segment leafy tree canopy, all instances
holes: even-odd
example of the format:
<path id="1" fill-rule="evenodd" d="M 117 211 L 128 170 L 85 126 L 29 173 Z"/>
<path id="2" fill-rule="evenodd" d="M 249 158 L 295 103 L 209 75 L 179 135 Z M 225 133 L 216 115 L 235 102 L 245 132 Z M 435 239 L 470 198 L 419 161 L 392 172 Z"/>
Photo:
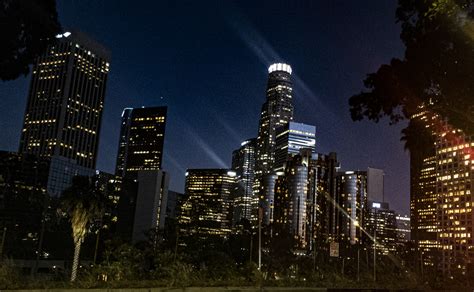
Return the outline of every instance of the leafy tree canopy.
<path id="1" fill-rule="evenodd" d="M 388 116 L 392 124 L 411 116 L 419 111 L 419 106 L 428 105 L 433 114 L 447 120 L 454 127 L 461 129 L 467 134 L 474 134 L 474 22 L 472 18 L 474 14 L 474 0 L 399 0 L 396 16 L 397 21 L 401 23 L 402 32 L 400 37 L 406 47 L 404 57 L 400 59 L 392 59 L 390 63 L 381 66 L 377 72 L 369 74 L 364 81 L 366 90 L 353 96 L 349 100 L 351 114 L 353 120 L 361 120 L 365 118 L 378 122 L 383 116 Z M 415 131 L 409 129 L 404 132 L 408 148 L 410 141 L 406 134 Z M 408 127 L 416 127 L 413 122 Z"/>
<path id="2" fill-rule="evenodd" d="M 0 0 L 0 80 L 10 80 L 18 78 L 21 74 L 25 75 L 29 73 L 29 65 L 33 63 L 36 57 L 42 54 L 50 41 L 54 40 L 54 36 L 60 31 L 60 26 L 57 15 L 55 0 Z"/>

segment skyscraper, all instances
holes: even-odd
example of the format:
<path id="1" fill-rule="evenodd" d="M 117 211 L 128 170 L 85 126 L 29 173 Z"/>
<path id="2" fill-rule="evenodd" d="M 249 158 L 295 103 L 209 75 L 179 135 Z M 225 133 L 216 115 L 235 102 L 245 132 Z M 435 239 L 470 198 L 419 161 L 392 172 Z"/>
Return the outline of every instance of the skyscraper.
<path id="1" fill-rule="evenodd" d="M 303 163 L 303 156 L 298 154 L 290 158 L 286 165 L 284 174 L 278 177 L 275 188 L 274 219 L 275 232 L 286 232 L 294 238 L 297 247 L 305 248 L 307 243 L 307 215 L 308 179 L 308 163 Z"/>
<path id="2" fill-rule="evenodd" d="M 335 203 L 336 193 L 336 177 L 340 164 L 337 160 L 337 154 L 332 152 L 327 155 L 317 153 L 310 165 L 309 180 L 309 184 L 308 189 L 309 193 L 308 202 L 308 230 L 310 247 L 313 247 L 312 240 L 316 240 L 320 243 L 333 239 L 336 235 L 337 225 L 337 215 L 339 211 Z"/>
<path id="3" fill-rule="evenodd" d="M 257 140 L 254 190 L 257 194 L 262 205 L 268 206 L 273 203 L 274 189 L 268 188 L 275 183 L 276 178 L 273 173 L 276 129 L 281 127 L 293 120 L 293 108 L 292 99 L 293 91 L 291 77 L 292 69 L 288 64 L 277 63 L 270 66 L 268 70 L 269 74 L 266 95 L 266 100 L 262 107 Z M 268 208 L 264 213 L 266 217 L 264 222 L 271 222 L 270 216 L 271 210 Z"/>
<path id="4" fill-rule="evenodd" d="M 255 178 L 255 156 L 256 140 L 255 138 L 249 139 L 241 143 L 241 147 L 233 152 L 232 157 L 232 168 L 236 173 L 236 179 L 239 191 L 234 198 L 234 222 L 238 222 L 244 218 L 254 223 L 257 219 L 258 198 L 254 194 L 253 186 Z"/>
<path id="5" fill-rule="evenodd" d="M 376 249 L 380 252 L 384 254 L 395 251 L 396 250 L 397 236 L 397 224 L 395 211 L 389 209 L 389 204 L 386 202 L 375 202 L 369 201 L 367 219 L 365 222 L 365 227 L 367 232 L 376 239 Z M 368 244 L 373 246 L 374 242 L 369 239 Z"/>
<path id="6" fill-rule="evenodd" d="M 368 200 L 373 201 L 381 202 L 385 202 L 384 193 L 384 174 L 383 170 L 369 167 L 367 171 L 367 177 L 368 183 L 367 188 L 368 196 Z"/>
<path id="7" fill-rule="evenodd" d="M 136 205 L 134 215 L 133 225 L 132 242 L 135 242 L 148 239 L 145 234 L 151 230 L 159 231 L 164 229 L 165 225 L 167 200 L 168 194 L 169 177 L 166 172 L 159 170 L 141 170 L 137 172 L 138 189 L 137 192 Z"/>
<path id="8" fill-rule="evenodd" d="M 137 171 L 142 170 L 158 170 L 162 168 L 162 162 L 167 110 L 167 107 L 146 107 L 130 109 L 126 108 L 122 115 L 122 121 L 119 142 L 119 148 L 117 157 L 116 174 L 120 176 L 136 176 Z"/>
<path id="9" fill-rule="evenodd" d="M 257 148 L 256 171 L 258 177 L 269 174 L 273 170 L 274 156 L 274 151 L 276 132 L 278 128 L 285 125 L 289 122 L 293 120 L 292 87 L 291 76 L 292 70 L 290 66 L 286 64 L 278 63 L 270 66 L 268 70 L 269 74 L 266 95 L 266 100 L 262 107 L 257 140 Z"/>
<path id="10" fill-rule="evenodd" d="M 442 252 L 441 266 L 445 276 L 450 276 L 474 272 L 474 214 L 473 210 L 474 200 L 474 137 L 467 136 L 460 129 L 454 129 L 446 123 L 444 123 L 436 140 L 436 183 L 437 205 L 437 219 L 439 226 L 439 230 L 437 238 Z"/>
<path id="11" fill-rule="evenodd" d="M 367 219 L 368 206 L 367 195 L 367 172 L 363 171 L 347 171 L 339 173 L 336 179 L 337 190 L 336 193 L 336 204 L 340 204 L 341 210 L 337 214 L 337 225 L 339 229 L 338 233 L 343 241 L 351 242 L 350 244 L 360 243 L 363 236 L 362 228 L 365 224 L 365 220 Z"/>
<path id="12" fill-rule="evenodd" d="M 232 209 L 232 196 L 236 186 L 236 172 L 226 169 L 189 169 L 186 174 L 185 193 L 186 200 L 183 205 L 180 216 L 179 221 L 185 232 L 205 237 L 208 236 L 228 236 L 231 231 Z"/>
<path id="13" fill-rule="evenodd" d="M 316 142 L 316 127 L 314 126 L 301 123 L 290 122 L 285 125 L 277 129 L 276 134 L 274 156 L 275 154 L 274 169 L 276 171 L 284 171 L 286 162 L 289 156 L 297 155 L 302 148 L 311 149 L 314 153 Z"/>
<path id="14" fill-rule="evenodd" d="M 106 49 L 83 34 L 78 32 L 67 32 L 57 36 L 57 41 L 49 46 L 45 54 L 37 58 L 32 71 L 32 75 L 19 148 L 19 153 L 29 153 L 44 157 L 60 156 L 71 160 L 79 166 L 94 169 L 96 165 L 99 136 L 106 86 L 109 70 L 109 54 Z"/>

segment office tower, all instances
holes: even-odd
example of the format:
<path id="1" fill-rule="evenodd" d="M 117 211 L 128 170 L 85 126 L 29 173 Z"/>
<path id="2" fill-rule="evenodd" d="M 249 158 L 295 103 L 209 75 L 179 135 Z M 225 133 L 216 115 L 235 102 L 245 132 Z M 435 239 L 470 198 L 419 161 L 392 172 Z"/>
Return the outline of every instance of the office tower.
<path id="1" fill-rule="evenodd" d="M 368 195 L 368 200 L 370 201 L 383 202 L 385 201 L 384 194 L 384 174 L 383 170 L 379 169 L 371 168 L 369 167 L 367 171 L 368 183 L 367 187 Z"/>
<path id="2" fill-rule="evenodd" d="M 389 209 L 389 204 L 386 202 L 375 202 L 369 201 L 367 219 L 365 222 L 365 228 L 368 233 L 376 239 L 376 243 L 375 247 L 380 253 L 387 254 L 396 250 L 397 236 L 397 224 L 395 211 Z M 368 238 L 367 243 L 373 247 L 374 241 Z"/>
<path id="3" fill-rule="evenodd" d="M 341 210 L 338 210 L 336 217 L 336 222 L 337 228 L 336 232 L 343 241 L 347 241 L 351 244 L 360 243 L 363 237 L 363 233 L 361 227 L 365 226 L 365 221 L 367 217 L 368 208 L 367 193 L 367 172 L 363 171 L 346 171 L 338 173 L 336 180 L 336 196 L 335 203 L 340 205 Z"/>
<path id="4" fill-rule="evenodd" d="M 22 154 L 14 152 L 0 151 L 0 233 L 3 237 L 0 243 L 0 247 L 3 257 L 8 258 L 35 259 L 36 255 L 34 253 L 37 249 L 43 215 L 46 210 L 46 189 L 50 164 L 49 158 L 42 158 L 35 155 L 27 154 Z"/>
<path id="5" fill-rule="evenodd" d="M 125 175 L 125 167 L 128 143 L 129 143 L 130 126 L 131 120 L 131 115 L 134 108 L 125 108 L 122 113 L 121 119 L 121 124 L 119 138 L 118 152 L 117 156 L 115 173 L 117 176 L 124 177 Z"/>
<path id="6" fill-rule="evenodd" d="M 396 228 L 397 234 L 397 243 L 401 244 L 405 244 L 409 242 L 411 238 L 410 234 L 411 232 L 410 221 L 410 217 L 406 215 L 402 215 L 398 214 L 396 216 L 396 222 L 397 230 Z"/>
<path id="7" fill-rule="evenodd" d="M 260 190 L 260 185 L 266 175 L 272 174 L 274 160 L 274 151 L 276 132 L 275 130 L 293 120 L 292 87 L 291 75 L 292 69 L 288 64 L 277 63 L 270 66 L 268 70 L 269 74 L 266 95 L 266 101 L 262 106 L 257 141 L 257 150 L 255 172 L 256 176 L 256 180 L 253 188 L 258 191 Z M 260 193 L 260 200 L 264 199 Z"/>
<path id="8" fill-rule="evenodd" d="M 135 243 L 141 241 L 147 240 L 147 234 L 151 231 L 157 232 L 164 229 L 165 225 L 167 200 L 168 192 L 169 178 L 165 171 L 158 170 L 140 170 L 136 172 L 138 185 L 136 204 L 133 225 L 132 242 Z"/>
<path id="9" fill-rule="evenodd" d="M 275 189 L 276 181 L 278 177 L 276 174 L 266 174 L 263 178 L 260 184 L 259 190 L 260 198 L 259 203 L 262 210 L 262 225 L 269 225 L 273 223 L 274 217 L 274 209 Z"/>
<path id="10" fill-rule="evenodd" d="M 307 216 L 308 178 L 308 169 L 307 162 L 303 164 L 303 159 L 302 155 L 298 154 L 289 158 L 286 164 L 284 174 L 278 177 L 275 188 L 274 211 L 274 226 L 273 230 L 275 234 L 281 233 L 285 233 L 292 237 L 295 241 L 295 247 L 301 248 L 305 248 L 307 244 Z"/>
<path id="11" fill-rule="evenodd" d="M 180 214 L 181 205 L 183 202 L 184 194 L 170 190 L 168 192 L 167 206 L 166 209 L 166 219 L 176 220 L 177 219 L 179 214 Z"/>
<path id="12" fill-rule="evenodd" d="M 411 123 L 425 130 L 425 133 L 418 131 L 419 138 L 416 145 L 410 149 L 411 185 L 411 236 L 417 245 L 421 255 L 423 265 L 433 267 L 433 270 L 441 270 L 445 277 L 451 277 L 473 271 L 474 249 L 472 239 L 474 235 L 472 204 L 474 204 L 473 191 L 472 155 L 474 147 L 473 138 L 465 135 L 461 130 L 453 128 L 441 117 L 431 112 L 430 108 L 433 104 L 419 106 L 419 112 L 411 117 Z M 427 141 L 421 145 L 419 141 Z"/>
<path id="13" fill-rule="evenodd" d="M 257 219 L 258 199 L 254 194 L 253 186 L 255 178 L 255 157 L 256 139 L 249 139 L 241 143 L 241 147 L 232 153 L 232 168 L 236 173 L 236 179 L 239 191 L 234 198 L 234 223 L 238 223 L 244 218 L 255 224 Z"/>
<path id="14" fill-rule="evenodd" d="M 430 134 L 433 141 L 428 141 L 428 144 L 422 144 L 410 148 L 410 211 L 411 237 L 423 259 L 423 265 L 427 265 L 437 269 L 435 262 L 439 262 L 438 257 L 439 246 L 437 239 L 439 228 L 437 217 L 437 209 L 436 178 L 436 151 L 434 141 L 436 134 L 434 125 L 436 118 L 424 107 L 420 107 L 419 112 L 411 117 L 411 123 L 418 124 L 420 128 L 425 128 L 429 136 Z M 422 139 L 425 135 L 420 131 L 418 134 Z"/>
<path id="15" fill-rule="evenodd" d="M 68 159 L 79 166 L 95 170 L 96 163 L 100 129 L 106 86 L 109 70 L 109 54 L 106 49 L 83 34 L 78 32 L 67 32 L 57 36 L 57 41 L 49 46 L 45 54 L 37 58 L 32 71 L 32 75 L 19 148 L 19 153 L 29 153 L 44 157 L 60 156 Z"/>
<path id="16" fill-rule="evenodd" d="M 276 130 L 275 147 L 274 154 L 275 160 L 273 169 L 277 172 L 285 170 L 285 164 L 289 156 L 292 156 L 298 154 L 302 148 L 311 149 L 314 153 L 316 142 L 316 127 L 314 126 L 301 123 L 290 122 Z"/>
<path id="17" fill-rule="evenodd" d="M 339 212 L 335 203 L 336 193 L 336 175 L 340 165 L 337 159 L 336 153 L 332 152 L 326 155 L 318 153 L 313 155 L 314 157 L 311 162 L 309 168 L 309 179 L 308 192 L 309 194 L 307 206 L 308 212 L 308 228 L 307 228 L 309 247 L 313 249 L 315 240 L 319 246 L 323 243 L 334 239 L 336 230 L 336 216 Z"/>
<path id="18" fill-rule="evenodd" d="M 467 136 L 460 130 L 454 129 L 445 122 L 441 127 L 437 128 L 439 132 L 435 143 L 436 147 L 436 173 L 437 217 L 439 228 L 437 239 L 441 249 L 441 267 L 445 276 L 453 276 L 474 272 L 474 214 L 473 210 L 474 200 L 474 137 Z"/>
<path id="19" fill-rule="evenodd" d="M 158 170 L 162 168 L 162 162 L 167 110 L 167 107 L 158 107 L 126 108 L 122 115 L 122 121 L 119 142 L 119 148 L 117 157 L 116 174 L 123 177 L 125 176 L 136 177 L 136 173 L 141 170 Z"/>
<path id="20" fill-rule="evenodd" d="M 228 236 L 231 231 L 232 210 L 231 208 L 233 194 L 236 188 L 236 172 L 226 169 L 189 169 L 186 174 L 185 192 L 186 200 L 183 205 L 179 221 L 182 231 L 188 234 L 196 234 L 203 237 L 212 236 Z"/>

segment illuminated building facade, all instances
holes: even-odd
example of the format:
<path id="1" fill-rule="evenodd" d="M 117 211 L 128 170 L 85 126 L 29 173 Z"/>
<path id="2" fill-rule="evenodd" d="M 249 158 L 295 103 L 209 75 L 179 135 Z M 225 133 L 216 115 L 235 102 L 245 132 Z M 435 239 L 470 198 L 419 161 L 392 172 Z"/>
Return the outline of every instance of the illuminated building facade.
<path id="1" fill-rule="evenodd" d="M 141 170 L 158 170 L 162 168 L 162 161 L 167 111 L 167 107 L 146 107 L 130 109 L 125 109 L 122 115 L 122 121 L 119 142 L 119 148 L 117 157 L 116 174 L 122 176 L 136 177 L 136 173 Z"/>
<path id="2" fill-rule="evenodd" d="M 437 215 L 439 225 L 438 242 L 441 248 L 441 267 L 445 276 L 453 276 L 474 271 L 474 214 L 473 210 L 474 198 L 474 139 L 465 135 L 459 130 L 455 130 L 445 124 L 436 139 L 436 173 Z"/>
<path id="3" fill-rule="evenodd" d="M 238 187 L 238 191 L 235 196 L 233 205 L 234 211 L 234 223 L 240 222 L 240 220 L 244 218 L 256 224 L 257 217 L 258 199 L 254 194 L 253 186 L 255 178 L 255 163 L 256 139 L 249 139 L 241 143 L 241 147 L 232 153 L 232 168 L 236 173 L 236 180 Z"/>
<path id="4" fill-rule="evenodd" d="M 75 161 L 77 165 L 95 170 L 101 121 L 104 103 L 106 86 L 109 70 L 109 52 L 80 32 L 66 33 L 57 36 L 57 41 L 49 46 L 45 54 L 37 58 L 32 71 L 32 75 L 19 148 L 19 152 L 34 154 L 42 157 L 61 156 Z"/>
<path id="5" fill-rule="evenodd" d="M 236 187 L 236 172 L 226 169 L 189 169 L 186 174 L 185 191 L 185 195 L 186 199 L 182 206 L 179 223 L 184 233 L 195 234 L 205 237 L 210 236 L 228 236 L 231 231 L 232 219 L 232 197 Z"/>
<path id="6" fill-rule="evenodd" d="M 289 156 L 298 155 L 301 149 L 311 149 L 314 153 L 316 142 L 316 127 L 314 126 L 301 123 L 291 122 L 277 129 L 276 134 L 274 156 L 275 154 L 274 169 L 276 172 L 285 170 L 285 165 Z"/>
<path id="7" fill-rule="evenodd" d="M 336 197 L 335 202 L 338 203 L 341 209 L 337 212 L 335 225 L 337 229 L 336 233 L 342 241 L 346 241 L 352 244 L 360 243 L 363 237 L 363 233 L 361 227 L 365 226 L 365 221 L 367 217 L 368 210 L 367 189 L 367 172 L 363 171 L 347 171 L 338 173 L 336 180 Z"/>
<path id="8" fill-rule="evenodd" d="M 292 236 L 295 241 L 295 245 L 300 248 L 305 248 L 307 244 L 307 214 L 308 178 L 308 164 L 303 162 L 303 157 L 299 154 L 292 157 L 287 161 L 284 173 L 277 178 L 275 189 L 274 212 L 274 232 L 285 232 Z"/>
<path id="9" fill-rule="evenodd" d="M 389 209 L 389 204 L 386 202 L 377 202 L 369 201 L 367 218 L 365 222 L 365 227 L 367 231 L 371 236 L 375 235 L 376 243 L 376 249 L 383 254 L 387 254 L 396 250 L 397 236 L 397 224 L 395 211 Z M 373 247 L 374 242 L 368 238 L 367 243 Z"/>
<path id="10" fill-rule="evenodd" d="M 398 214 L 396 216 L 396 223 L 397 239 L 397 243 L 400 244 L 404 244 L 408 243 L 411 239 L 411 234 L 410 217 L 406 215 L 402 215 Z"/>
<path id="11" fill-rule="evenodd" d="M 266 95 L 266 100 L 262 107 L 257 140 L 255 173 L 256 177 L 254 188 L 259 194 L 260 200 L 265 199 L 260 191 L 261 185 L 268 175 L 272 175 L 274 160 L 276 130 L 293 120 L 293 106 L 292 101 L 293 91 L 291 77 L 292 69 L 288 64 L 277 63 L 270 66 L 268 70 L 269 74 Z"/>
<path id="12" fill-rule="evenodd" d="M 411 236 L 422 253 L 423 258 L 422 263 L 442 271 L 445 277 L 453 277 L 474 271 L 473 216 L 472 206 L 474 202 L 473 191 L 473 158 L 474 144 L 471 137 L 466 136 L 462 131 L 453 128 L 437 115 L 430 112 L 429 107 L 421 106 L 419 113 L 412 116 L 412 120 L 419 123 L 428 130 L 432 138 L 429 145 L 410 150 L 411 178 Z"/>
<path id="13" fill-rule="evenodd" d="M 413 240 L 420 254 L 420 265 L 430 266 L 437 270 L 440 261 L 439 248 L 437 237 L 439 230 L 439 226 L 437 210 L 438 204 L 438 197 L 436 189 L 436 167 L 437 161 L 434 141 L 429 141 L 429 143 L 410 148 L 410 210 L 411 240 Z M 411 117 L 411 122 L 416 123 L 427 129 L 429 135 L 436 138 L 436 116 L 432 115 L 425 107 L 420 107 L 420 111 Z"/>

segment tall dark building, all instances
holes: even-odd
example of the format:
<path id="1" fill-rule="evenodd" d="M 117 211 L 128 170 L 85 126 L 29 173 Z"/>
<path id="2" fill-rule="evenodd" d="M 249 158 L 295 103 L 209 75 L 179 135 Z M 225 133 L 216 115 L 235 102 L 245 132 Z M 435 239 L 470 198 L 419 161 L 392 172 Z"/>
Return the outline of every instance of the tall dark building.
<path id="1" fill-rule="evenodd" d="M 167 107 L 161 107 L 126 108 L 122 115 L 122 121 L 120 134 L 116 168 L 116 175 L 123 176 L 136 176 L 137 171 L 142 170 L 158 170 L 162 168 L 162 162 L 166 123 Z"/>
<path id="2" fill-rule="evenodd" d="M 32 75 L 19 148 L 19 152 L 33 154 L 43 157 L 60 156 L 73 160 L 78 166 L 94 169 L 96 165 L 99 136 L 106 86 L 109 70 L 109 54 L 106 49 L 83 34 L 78 32 L 67 32 L 57 36 L 57 41 L 49 46 L 45 54 L 37 58 L 32 71 Z"/>
<path id="3" fill-rule="evenodd" d="M 266 100 L 262 107 L 257 142 L 256 173 L 258 179 L 272 172 L 274 161 L 276 130 L 293 120 L 293 108 L 292 99 L 293 91 L 291 79 L 292 68 L 286 64 L 278 63 L 270 66 L 268 71 L 269 73 L 266 95 Z"/>
<path id="4" fill-rule="evenodd" d="M 337 159 L 337 154 L 333 152 L 326 155 L 318 153 L 310 165 L 309 174 L 309 184 L 308 188 L 309 193 L 308 202 L 308 231 L 310 247 L 313 247 L 313 239 L 320 243 L 325 242 L 335 238 L 337 227 L 337 215 L 339 211 L 335 203 L 336 193 L 336 177 L 340 164 Z"/>
<path id="5" fill-rule="evenodd" d="M 255 178 L 255 161 L 256 139 L 249 139 L 241 143 L 241 147 L 233 152 L 232 157 L 232 168 L 236 173 L 236 179 L 239 191 L 237 193 L 234 199 L 234 222 L 238 222 L 244 218 L 254 223 L 257 219 L 258 197 L 255 196 L 253 186 Z"/>

